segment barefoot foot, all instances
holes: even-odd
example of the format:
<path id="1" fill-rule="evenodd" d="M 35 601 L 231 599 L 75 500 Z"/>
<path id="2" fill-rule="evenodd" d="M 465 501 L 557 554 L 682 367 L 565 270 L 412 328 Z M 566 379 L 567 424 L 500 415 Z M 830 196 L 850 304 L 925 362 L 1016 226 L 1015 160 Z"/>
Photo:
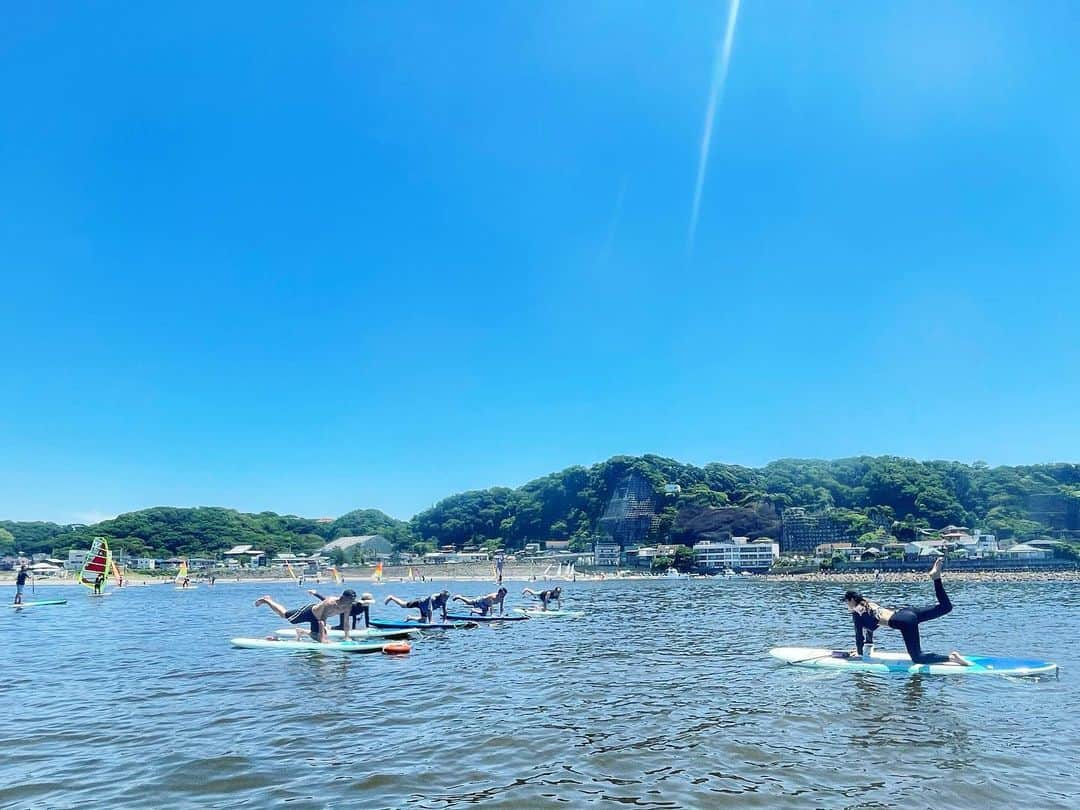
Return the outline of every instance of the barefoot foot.
<path id="1" fill-rule="evenodd" d="M 931 579 L 941 579 L 941 572 L 944 560 L 944 557 L 938 557 L 934 562 L 929 572 Z"/>
<path id="2" fill-rule="evenodd" d="M 965 666 L 970 666 L 973 664 L 956 651 L 952 651 L 949 656 L 949 662 Z"/>

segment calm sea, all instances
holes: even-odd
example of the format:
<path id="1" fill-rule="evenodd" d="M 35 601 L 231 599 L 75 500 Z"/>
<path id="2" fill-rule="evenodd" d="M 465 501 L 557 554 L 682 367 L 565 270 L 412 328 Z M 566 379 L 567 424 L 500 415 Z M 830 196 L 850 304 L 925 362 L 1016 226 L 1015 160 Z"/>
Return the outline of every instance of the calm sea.
<path id="1" fill-rule="evenodd" d="M 1080 665 L 1080 586 L 1073 584 L 954 584 L 954 614 L 925 626 L 925 648 L 1043 657 L 1063 664 L 1062 678 L 1033 682 L 988 678 L 903 677 L 817 671 L 781 666 L 766 655 L 774 645 L 852 645 L 851 621 L 836 600 L 844 585 L 715 580 L 568 584 L 567 606 L 588 611 L 589 620 L 527 622 L 434 634 L 418 643 L 409 657 L 320 655 L 232 649 L 230 636 L 263 635 L 283 624 L 266 609 L 253 610 L 252 599 L 265 592 L 292 606 L 306 601 L 294 585 L 221 585 L 180 593 L 167 586 L 128 587 L 104 599 L 89 599 L 81 589 L 38 588 L 38 597 L 71 599 L 67 606 L 0 613 L 0 807 L 330 807 L 385 808 L 536 807 L 1076 807 L 1080 802 L 1078 692 Z M 886 605 L 932 600 L 929 583 L 866 588 Z M 382 595 L 438 591 L 439 582 L 355 587 Z M 481 585 L 447 584 L 453 592 L 483 593 Z M 878 646 L 899 647 L 898 634 L 884 631 Z M 397 617 L 403 611 L 379 606 L 378 614 Z"/>

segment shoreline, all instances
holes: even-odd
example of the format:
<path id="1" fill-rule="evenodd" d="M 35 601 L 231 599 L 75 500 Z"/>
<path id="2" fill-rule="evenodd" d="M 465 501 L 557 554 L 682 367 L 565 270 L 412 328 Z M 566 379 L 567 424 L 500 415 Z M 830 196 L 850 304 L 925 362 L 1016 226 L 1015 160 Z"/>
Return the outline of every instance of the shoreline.
<path id="1" fill-rule="evenodd" d="M 812 572 L 792 574 L 772 573 L 733 578 L 694 576 L 692 581 L 794 583 L 904 583 L 921 582 L 928 578 L 926 572 Z M 951 582 L 1003 583 L 1029 582 L 1080 582 L 1080 570 L 946 571 L 943 578 Z M 362 584 L 373 587 L 430 582 L 495 583 L 493 574 L 436 571 L 424 573 L 422 579 L 403 576 L 384 576 L 380 581 L 370 575 L 343 575 L 343 584 Z M 687 582 L 691 579 L 668 580 L 662 576 L 578 573 L 574 581 L 565 577 L 547 576 L 541 571 L 504 573 L 503 582 L 555 582 L 655 582 L 660 581 Z M 244 584 L 298 584 L 296 577 L 251 577 L 219 576 L 213 587 Z M 174 578 L 124 575 L 124 587 L 174 586 Z M 74 577 L 50 577 L 35 578 L 34 587 L 65 587 L 79 584 Z M 332 578 L 305 576 L 303 586 L 325 586 L 334 584 Z M 14 571 L 0 573 L 0 587 L 15 586 Z M 200 587 L 207 587 L 205 577 L 191 576 L 192 582 Z M 109 587 L 115 586 L 115 581 L 110 576 Z"/>

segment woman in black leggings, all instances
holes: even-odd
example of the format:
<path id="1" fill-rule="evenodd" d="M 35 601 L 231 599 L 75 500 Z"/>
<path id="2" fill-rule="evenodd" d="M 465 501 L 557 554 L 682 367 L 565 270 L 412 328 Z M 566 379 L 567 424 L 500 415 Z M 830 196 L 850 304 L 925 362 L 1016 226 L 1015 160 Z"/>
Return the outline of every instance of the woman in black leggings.
<path id="1" fill-rule="evenodd" d="M 937 603 L 925 608 L 903 607 L 895 611 L 872 602 L 855 591 L 847 591 L 842 598 L 851 614 L 855 627 L 856 647 L 851 655 L 862 656 L 866 645 L 872 647 L 874 630 L 883 625 L 900 631 L 910 658 L 914 664 L 954 663 L 967 666 L 971 664 L 955 651 L 946 656 L 922 652 L 918 625 L 949 613 L 953 607 L 941 583 L 941 569 L 944 559 L 939 557 L 934 563 L 929 573 L 933 581 Z"/>

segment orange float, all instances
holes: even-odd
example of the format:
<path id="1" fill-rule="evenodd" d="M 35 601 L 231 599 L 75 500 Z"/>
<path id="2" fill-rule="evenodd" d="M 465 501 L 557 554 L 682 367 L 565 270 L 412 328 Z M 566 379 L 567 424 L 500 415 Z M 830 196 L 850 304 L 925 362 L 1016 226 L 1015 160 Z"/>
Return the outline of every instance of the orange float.
<path id="1" fill-rule="evenodd" d="M 390 655 L 396 655 L 407 654 L 411 652 L 411 645 L 406 642 L 394 642 L 386 644 L 382 647 L 383 654 Z"/>

